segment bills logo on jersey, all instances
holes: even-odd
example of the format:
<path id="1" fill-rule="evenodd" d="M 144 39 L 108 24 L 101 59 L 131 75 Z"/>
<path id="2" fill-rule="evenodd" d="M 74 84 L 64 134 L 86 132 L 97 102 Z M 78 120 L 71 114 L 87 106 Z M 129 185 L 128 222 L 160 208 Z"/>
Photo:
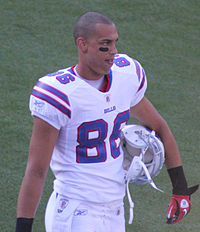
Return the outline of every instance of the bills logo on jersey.
<path id="1" fill-rule="evenodd" d="M 114 106 L 104 109 L 104 113 L 108 113 L 112 111 L 115 111 L 116 110 L 116 106 Z"/>
<path id="2" fill-rule="evenodd" d="M 58 213 L 62 213 L 63 211 L 67 206 L 69 202 L 67 199 L 62 199 L 64 198 L 60 199 L 59 204 L 59 208 L 57 210 Z"/>

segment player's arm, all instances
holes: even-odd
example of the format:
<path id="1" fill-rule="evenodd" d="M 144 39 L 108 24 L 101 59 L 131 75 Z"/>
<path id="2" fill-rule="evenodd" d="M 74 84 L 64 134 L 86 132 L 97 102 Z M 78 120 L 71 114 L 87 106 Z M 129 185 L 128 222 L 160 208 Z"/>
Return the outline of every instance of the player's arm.
<path id="1" fill-rule="evenodd" d="M 144 97 L 139 103 L 130 109 L 130 115 L 140 122 L 144 125 L 155 131 L 161 139 L 164 145 L 165 151 L 165 164 L 169 174 L 172 183 L 173 189 L 172 193 L 173 193 L 171 201 L 168 210 L 167 219 L 167 223 L 174 224 L 180 221 L 190 210 L 190 195 L 198 189 L 198 185 L 191 188 L 188 188 L 186 179 L 183 170 L 179 149 L 176 142 L 174 137 L 167 123 L 161 116 L 148 99 Z"/>
<path id="2" fill-rule="evenodd" d="M 30 144 L 28 160 L 24 178 L 23 179 L 18 198 L 17 213 L 17 222 L 16 231 L 22 232 L 24 231 L 28 232 L 31 231 L 31 225 L 36 212 L 42 193 L 43 188 L 52 154 L 54 146 L 56 142 L 58 135 L 59 131 L 41 119 L 37 117 L 34 118 L 33 130 L 31 139 Z M 30 230 L 26 229 L 29 228 Z"/>
<path id="3" fill-rule="evenodd" d="M 167 169 L 175 167 L 182 165 L 179 150 L 176 142 L 173 135 L 166 122 L 151 103 L 145 96 L 137 105 L 131 108 L 130 112 L 130 116 L 135 118 L 136 120 L 140 121 L 140 123 L 146 126 L 155 131 L 161 139 L 164 145 L 166 158 L 165 164 L 167 168 Z"/>

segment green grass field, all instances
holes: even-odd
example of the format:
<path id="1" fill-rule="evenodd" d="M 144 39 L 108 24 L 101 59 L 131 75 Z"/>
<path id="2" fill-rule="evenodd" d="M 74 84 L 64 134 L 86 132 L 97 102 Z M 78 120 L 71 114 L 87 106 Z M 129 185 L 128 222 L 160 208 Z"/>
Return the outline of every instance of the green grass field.
<path id="1" fill-rule="evenodd" d="M 199 76 L 200 70 L 199 60 L 200 56 L 199 46 L 200 42 L 200 0 L 123 0 L 92 0 L 66 1 L 62 0 L 56 1 L 7 0 L 7 1 L 0 0 L 0 51 L 1 55 L 0 70 L 0 148 L 0 232 L 14 232 L 16 212 L 16 205 L 19 188 L 22 180 L 26 164 L 29 142 L 32 126 L 32 120 L 28 107 L 29 96 L 33 86 L 39 77 L 76 63 L 77 55 L 72 36 L 72 30 L 74 22 L 79 15 L 87 11 L 97 11 L 108 15 L 117 25 L 119 34 L 118 51 L 122 53 L 126 53 L 140 61 L 145 69 L 148 79 L 148 85 L 147 96 L 153 103 L 168 122 L 177 140 L 182 156 L 185 172 L 189 185 L 200 183 L 200 80 Z M 159 176 L 155 178 L 155 182 L 165 193 L 160 193 L 147 186 L 130 186 L 135 204 L 135 218 L 132 225 L 127 225 L 127 232 L 200 232 L 200 191 L 192 196 L 192 209 L 189 215 L 179 224 L 170 226 L 165 223 L 167 208 L 171 194 L 171 185 L 165 168 L 163 168 Z M 43 224 L 45 205 L 52 188 L 53 174 L 49 171 L 41 202 L 34 223 L 33 232 L 44 232 Z M 126 216 L 128 218 L 128 207 Z"/>

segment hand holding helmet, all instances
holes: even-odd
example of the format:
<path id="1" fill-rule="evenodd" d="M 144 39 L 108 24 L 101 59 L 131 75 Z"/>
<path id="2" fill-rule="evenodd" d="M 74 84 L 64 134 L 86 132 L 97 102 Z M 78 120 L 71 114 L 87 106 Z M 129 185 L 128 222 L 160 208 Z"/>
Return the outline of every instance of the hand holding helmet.
<path id="1" fill-rule="evenodd" d="M 126 174 L 125 176 L 127 192 L 127 195 L 130 207 L 129 220 L 129 224 L 131 224 L 133 219 L 133 210 L 134 204 L 131 197 L 129 189 L 129 183 L 133 183 L 139 185 L 148 183 L 157 190 L 161 191 L 155 184 L 152 179 L 154 177 L 159 174 L 164 162 L 164 147 L 161 141 L 155 134 L 155 132 L 148 129 L 142 126 L 138 125 L 126 125 L 122 130 L 121 138 L 122 140 L 121 144 L 124 154 L 124 159 L 123 166 Z"/>
<path id="2" fill-rule="evenodd" d="M 122 130 L 122 147 L 124 154 L 124 159 L 123 166 L 126 173 L 126 181 L 140 185 L 141 184 L 145 184 L 151 182 L 148 177 L 148 173 L 151 178 L 157 176 L 161 169 L 165 160 L 164 155 L 164 147 L 161 141 L 155 134 L 155 132 L 148 129 L 142 126 L 133 124 L 131 125 L 126 125 Z"/>

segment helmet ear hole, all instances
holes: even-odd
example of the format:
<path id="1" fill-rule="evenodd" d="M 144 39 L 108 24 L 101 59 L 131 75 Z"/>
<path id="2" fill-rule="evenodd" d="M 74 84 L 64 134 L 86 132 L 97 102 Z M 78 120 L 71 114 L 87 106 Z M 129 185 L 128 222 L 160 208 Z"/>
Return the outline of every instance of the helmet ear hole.
<path id="1" fill-rule="evenodd" d="M 151 148 L 148 147 L 148 148 L 145 154 L 143 159 L 145 164 L 150 164 L 153 160 L 154 156 L 153 155 L 153 150 L 152 152 Z"/>
<path id="2" fill-rule="evenodd" d="M 139 156 L 141 152 L 141 149 L 133 146 L 130 144 L 126 143 L 126 146 L 125 146 L 128 152 L 132 157 L 135 156 Z"/>

